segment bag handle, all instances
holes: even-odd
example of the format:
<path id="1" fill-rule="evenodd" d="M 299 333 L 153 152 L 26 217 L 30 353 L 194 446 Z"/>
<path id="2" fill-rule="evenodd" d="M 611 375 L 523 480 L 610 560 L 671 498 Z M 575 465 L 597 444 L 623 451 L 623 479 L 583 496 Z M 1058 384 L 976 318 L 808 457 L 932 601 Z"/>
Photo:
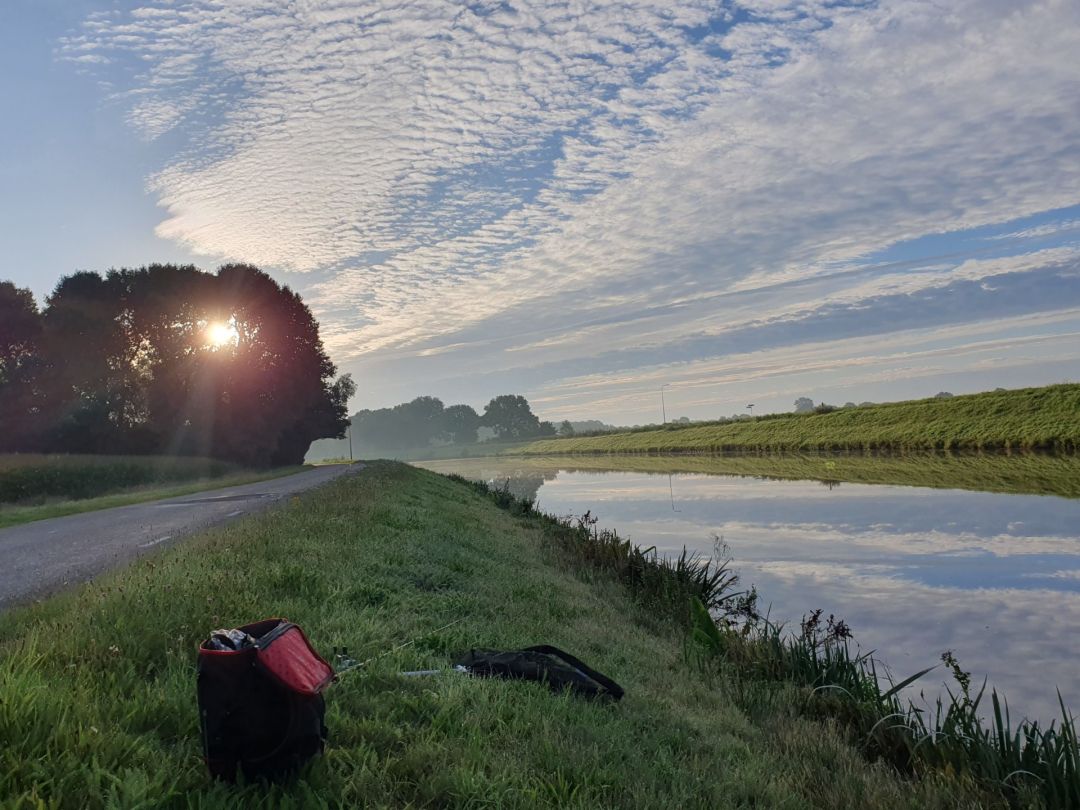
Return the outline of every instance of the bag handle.
<path id="1" fill-rule="evenodd" d="M 619 701 L 624 695 L 624 689 L 613 680 L 591 668 L 579 659 L 569 653 L 550 645 L 537 645 L 525 648 L 524 651 L 538 652 L 554 656 L 564 661 L 604 687 L 615 701 Z"/>

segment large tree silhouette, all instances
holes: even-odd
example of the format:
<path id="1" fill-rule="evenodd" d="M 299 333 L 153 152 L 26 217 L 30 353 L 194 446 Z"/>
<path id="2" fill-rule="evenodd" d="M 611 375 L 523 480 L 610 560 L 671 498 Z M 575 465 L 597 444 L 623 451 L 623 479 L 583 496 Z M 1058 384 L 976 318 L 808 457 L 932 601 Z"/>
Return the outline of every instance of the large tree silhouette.
<path id="1" fill-rule="evenodd" d="M 62 279 L 48 299 L 31 353 L 37 381 L 33 387 L 34 413 L 39 424 L 37 449 L 76 452 L 150 452 L 208 455 L 256 466 L 300 463 L 312 439 L 344 435 L 347 400 L 356 389 L 349 377 L 333 382 L 335 370 L 322 345 L 316 321 L 299 296 L 252 265 L 226 265 L 213 275 L 191 266 L 153 265 L 143 268 L 112 271 L 105 277 L 83 272 Z"/>

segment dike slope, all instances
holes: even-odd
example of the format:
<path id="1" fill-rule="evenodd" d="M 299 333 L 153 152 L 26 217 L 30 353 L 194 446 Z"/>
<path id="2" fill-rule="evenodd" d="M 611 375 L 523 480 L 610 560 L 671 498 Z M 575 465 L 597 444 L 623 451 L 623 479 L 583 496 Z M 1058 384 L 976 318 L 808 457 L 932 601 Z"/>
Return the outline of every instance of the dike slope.
<path id="1" fill-rule="evenodd" d="M 676 426 L 600 435 L 535 441 L 513 450 L 514 455 L 633 453 L 661 454 L 735 452 L 874 452 L 889 453 L 943 451 L 1027 452 L 1032 451 L 1075 453 L 1080 447 L 1080 383 L 1060 385 L 846 408 L 825 413 L 769 415 L 735 422 Z"/>

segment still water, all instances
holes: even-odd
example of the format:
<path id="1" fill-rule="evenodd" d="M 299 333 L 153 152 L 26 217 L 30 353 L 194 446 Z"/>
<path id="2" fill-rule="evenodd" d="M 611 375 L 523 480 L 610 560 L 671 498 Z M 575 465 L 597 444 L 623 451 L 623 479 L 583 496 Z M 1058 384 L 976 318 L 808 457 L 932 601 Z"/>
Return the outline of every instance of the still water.
<path id="1" fill-rule="evenodd" d="M 1080 704 L 1080 498 L 978 490 L 978 475 L 967 490 L 812 480 L 793 480 L 704 472 L 662 472 L 664 459 L 643 460 L 649 471 L 633 470 L 633 461 L 617 460 L 618 470 L 603 470 L 604 461 L 505 458 L 418 462 L 419 467 L 509 485 L 517 494 L 537 497 L 541 510 L 558 515 L 579 515 L 590 509 L 604 528 L 612 528 L 641 546 L 656 546 L 661 553 L 677 554 L 685 547 L 711 555 L 717 536 L 726 543 L 745 585 L 757 585 L 763 607 L 771 605 L 771 618 L 796 623 L 808 611 L 819 607 L 847 621 L 863 650 L 873 649 L 897 680 L 939 661 L 941 651 L 952 650 L 977 684 L 985 677 L 1007 697 L 1011 713 L 1048 720 L 1058 715 L 1056 688 L 1075 712 Z M 1050 489 L 1073 494 L 1080 479 L 1080 460 L 1056 460 Z M 937 693 L 946 676 L 940 667 L 920 682 L 928 697 Z M 986 475 L 987 488 L 1000 489 L 1013 461 L 1001 458 L 1001 475 Z M 686 461 L 670 459 L 670 470 L 686 469 Z"/>

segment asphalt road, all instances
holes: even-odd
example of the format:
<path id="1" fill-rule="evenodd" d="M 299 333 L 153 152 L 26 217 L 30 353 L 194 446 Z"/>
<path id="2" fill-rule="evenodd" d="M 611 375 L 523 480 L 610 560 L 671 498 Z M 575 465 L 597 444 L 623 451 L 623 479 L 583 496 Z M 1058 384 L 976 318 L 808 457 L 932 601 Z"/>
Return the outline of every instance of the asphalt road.
<path id="1" fill-rule="evenodd" d="M 270 507 L 284 499 L 344 475 L 358 472 L 362 465 L 327 465 L 288 476 L 250 484 L 194 493 L 184 496 L 34 522 L 0 530 L 0 610 L 45 596 L 69 585 L 85 581 L 141 555 L 175 543 L 196 532 Z"/>

